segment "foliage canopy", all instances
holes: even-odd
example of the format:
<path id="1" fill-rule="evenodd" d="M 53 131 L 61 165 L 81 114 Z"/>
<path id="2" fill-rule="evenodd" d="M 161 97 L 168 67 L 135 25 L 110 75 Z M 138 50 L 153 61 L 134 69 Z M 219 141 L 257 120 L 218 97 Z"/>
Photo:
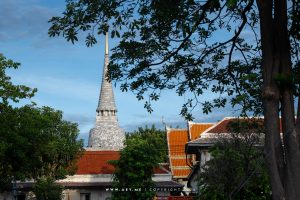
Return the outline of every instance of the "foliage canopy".
<path id="1" fill-rule="evenodd" d="M 153 124 L 150 128 L 147 125 L 145 128 L 139 127 L 136 131 L 132 132 L 126 133 L 126 137 L 127 139 L 131 139 L 135 138 L 144 140 L 153 145 L 159 152 L 159 154 L 158 154 L 161 160 L 160 162 L 168 162 L 168 151 L 167 140 L 165 131 L 157 129 Z"/>
<path id="2" fill-rule="evenodd" d="M 53 179 L 59 179 L 64 178 L 67 174 L 71 174 L 75 172 L 75 162 L 83 150 L 83 142 L 76 139 L 79 133 L 77 124 L 63 120 L 62 112 L 53 109 L 49 107 L 45 107 L 39 108 L 34 105 L 27 105 L 20 107 L 12 107 L 11 102 L 17 103 L 20 99 L 32 97 L 37 90 L 23 85 L 14 85 L 10 77 L 6 74 L 6 70 L 10 68 L 17 68 L 20 64 L 6 58 L 0 53 L 0 192 L 10 188 L 12 181 L 29 179 L 33 179 L 37 180 L 49 177 Z"/>
<path id="3" fill-rule="evenodd" d="M 49 176 L 55 179 L 60 179 L 65 177 L 65 175 L 74 173 L 76 159 L 80 154 L 83 145 L 82 141 L 77 141 L 77 138 L 79 131 L 76 124 L 66 121 L 62 119 L 62 112 L 53 109 L 48 107 L 38 108 L 31 106 L 26 106 L 19 108 L 13 108 L 8 106 L 0 112 L 0 122 L 1 132 L 0 136 L 1 146 L 0 157 L 1 155 L 0 171 L 1 179 L 3 178 L 7 181 L 18 180 L 22 180 L 31 178 L 36 179 Z"/>
<path id="4" fill-rule="evenodd" d="M 271 189 L 265 161 L 263 155 L 263 134 L 261 134 L 261 120 L 252 120 L 238 120 L 230 124 L 231 133 L 226 137 L 222 137 L 218 138 L 216 144 L 209 150 L 212 157 L 202 168 L 198 178 L 199 194 L 198 199 L 205 200 L 209 200 L 226 199 L 230 200 L 237 199 L 253 200 L 260 199 L 262 200 L 271 199 Z"/>
<path id="5" fill-rule="evenodd" d="M 9 101 L 18 102 L 20 99 L 32 97 L 37 90 L 38 89 L 32 89 L 24 85 L 14 85 L 11 81 L 11 77 L 6 74 L 6 70 L 9 69 L 17 69 L 20 65 L 20 63 L 15 62 L 11 59 L 7 59 L 4 55 L 0 53 L 0 110 L 4 104 L 8 105 Z"/>
<path id="6" fill-rule="evenodd" d="M 253 0 L 242 1 L 232 0 L 223 1 L 213 0 L 205 1 L 183 0 L 176 1 L 170 0 L 159 0 L 151 1 L 147 0 L 135 1 L 128 0 L 94 1 L 78 0 L 74 1 L 67 1 L 66 9 L 62 17 L 54 17 L 49 21 L 52 25 L 48 32 L 51 37 L 62 35 L 69 41 L 74 42 L 78 40 L 78 35 L 80 31 L 86 32 L 86 45 L 91 46 L 97 42 L 96 34 L 104 34 L 110 29 L 112 37 L 120 37 L 120 43 L 113 51 L 109 68 L 110 74 L 109 78 L 117 80 L 122 83 L 120 87 L 122 91 L 132 90 L 135 94 L 138 100 L 145 100 L 145 108 L 152 112 L 151 102 L 159 99 L 160 91 L 164 89 L 174 89 L 180 97 L 187 92 L 188 98 L 182 107 L 181 114 L 189 119 L 193 119 L 190 111 L 200 103 L 205 114 L 211 112 L 214 107 L 220 108 L 225 106 L 227 101 L 241 110 L 243 114 L 250 112 L 257 114 L 262 112 L 262 104 L 259 90 L 262 83 L 260 42 L 259 31 L 259 15 L 257 7 Z M 298 4 L 294 1 L 289 11 L 290 27 L 294 49 L 299 48 L 299 23 L 296 17 L 299 17 Z M 201 101 L 201 96 L 204 92 L 209 90 L 219 96 L 210 101 Z"/>
<path id="7" fill-rule="evenodd" d="M 33 189 L 33 191 L 35 194 L 36 199 L 41 200 L 59 200 L 63 198 L 62 192 L 63 188 L 62 186 L 57 183 L 55 183 L 55 179 L 51 178 L 52 177 L 48 177 L 46 178 L 42 178 L 37 180 Z"/>
<path id="8" fill-rule="evenodd" d="M 127 135 L 125 144 L 127 144 L 125 148 L 121 150 L 120 155 L 120 159 L 117 161 L 113 161 L 112 164 L 116 166 L 116 171 L 114 175 L 114 187 L 119 189 L 119 191 L 114 191 L 112 199 L 115 200 L 127 200 L 131 199 L 142 200 L 153 199 L 155 192 L 152 190 L 154 186 L 154 182 L 152 180 L 152 176 L 154 172 L 155 167 L 158 167 L 158 164 L 166 159 L 165 149 L 162 149 L 164 142 L 166 142 L 162 136 L 162 131 L 156 130 L 154 126 L 151 129 L 145 128 L 146 129 L 140 128 L 136 131 Z M 128 187 L 132 191 L 121 191 Z"/>

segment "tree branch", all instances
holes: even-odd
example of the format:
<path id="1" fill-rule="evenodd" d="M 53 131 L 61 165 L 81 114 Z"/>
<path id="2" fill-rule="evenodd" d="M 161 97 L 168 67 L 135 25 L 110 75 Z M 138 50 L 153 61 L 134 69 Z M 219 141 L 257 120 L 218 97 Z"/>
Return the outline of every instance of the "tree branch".
<path id="1" fill-rule="evenodd" d="M 182 49 L 184 45 L 190 38 L 198 26 L 204 18 L 206 14 L 206 12 L 209 7 L 210 1 L 207 1 L 204 5 L 199 7 L 198 11 L 202 10 L 201 16 L 199 18 L 194 25 L 191 32 L 189 33 L 187 37 L 185 37 L 179 46 L 176 50 L 172 52 L 168 55 L 161 61 L 156 63 L 151 64 L 148 66 L 154 66 L 159 65 L 165 62 L 175 55 Z"/>

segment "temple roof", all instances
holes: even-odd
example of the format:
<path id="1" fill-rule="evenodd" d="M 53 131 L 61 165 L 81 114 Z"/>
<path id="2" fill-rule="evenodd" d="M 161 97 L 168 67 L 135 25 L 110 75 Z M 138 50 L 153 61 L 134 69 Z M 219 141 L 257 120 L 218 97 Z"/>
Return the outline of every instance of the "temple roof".
<path id="1" fill-rule="evenodd" d="M 76 173 L 77 175 L 92 174 L 112 174 L 115 172 L 115 168 L 113 165 L 109 164 L 109 161 L 114 160 L 118 160 L 120 157 L 120 152 L 118 151 L 108 151 L 102 150 L 96 151 L 90 150 L 86 150 L 79 160 L 77 162 L 77 169 Z M 166 174 L 170 173 L 168 164 L 163 163 L 165 164 L 160 164 L 159 167 L 155 168 L 154 170 L 154 174 Z"/>
<path id="2" fill-rule="evenodd" d="M 212 123 L 199 123 L 189 122 L 189 131 L 186 129 L 171 129 L 167 128 L 167 138 L 169 154 L 169 159 L 171 171 L 174 178 L 187 178 L 191 171 L 191 169 L 187 162 L 191 164 L 191 163 L 193 159 L 191 155 L 186 156 L 185 149 L 185 145 L 189 140 L 189 138 L 192 139 L 198 138 L 200 135 L 202 133 L 213 125 Z"/>
<path id="3" fill-rule="evenodd" d="M 115 167 L 109 164 L 108 161 L 113 160 L 118 160 L 120 155 L 119 156 L 119 151 L 106 151 L 102 150 L 104 151 L 85 151 L 81 158 L 78 160 L 77 165 L 78 168 L 76 174 L 111 174 L 115 171 Z"/>
<path id="4" fill-rule="evenodd" d="M 212 127 L 215 124 L 213 123 L 201 123 L 189 122 L 189 134 L 190 140 L 193 140 L 199 138 L 200 134 Z"/>
<path id="5" fill-rule="evenodd" d="M 249 125 L 253 124 L 251 125 L 253 126 L 248 127 L 250 133 L 254 133 L 257 131 L 262 130 L 263 124 L 263 118 L 240 118 L 230 117 L 226 117 L 220 121 L 213 126 L 212 126 L 204 131 L 200 136 L 190 141 L 186 144 L 186 147 L 187 153 L 195 153 L 200 148 L 207 149 L 207 148 L 212 146 L 217 142 L 219 138 L 228 137 L 230 134 L 234 132 L 232 129 L 232 125 L 237 124 L 247 123 Z M 280 128 L 280 132 L 282 132 L 281 129 L 282 129 L 281 120 L 278 121 Z M 262 142 L 263 144 L 263 139 Z"/>

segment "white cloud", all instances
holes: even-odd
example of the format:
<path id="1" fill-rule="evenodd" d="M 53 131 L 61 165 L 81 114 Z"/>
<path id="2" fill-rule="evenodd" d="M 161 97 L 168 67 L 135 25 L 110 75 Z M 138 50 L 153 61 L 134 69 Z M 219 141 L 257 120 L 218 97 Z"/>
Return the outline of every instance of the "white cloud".
<path id="1" fill-rule="evenodd" d="M 26 38 L 32 38 L 32 36 L 39 36 L 44 33 L 47 33 L 48 26 L 49 26 L 47 22 L 51 16 L 55 15 L 56 11 L 50 8 L 38 5 L 36 1 L 29 0 L 25 1 L 21 0 L 0 0 L 0 33 L 5 36 L 9 39 L 16 39 L 18 40 Z"/>
<path id="2" fill-rule="evenodd" d="M 23 75 L 15 74 L 13 78 L 16 83 L 38 88 L 38 93 L 41 93 L 50 95 L 66 97 L 91 102 L 95 102 L 99 93 L 99 88 L 92 83 L 85 80 L 74 79 L 65 77 L 54 77 L 48 76 L 44 77 L 37 74 L 31 75 L 21 74 Z"/>

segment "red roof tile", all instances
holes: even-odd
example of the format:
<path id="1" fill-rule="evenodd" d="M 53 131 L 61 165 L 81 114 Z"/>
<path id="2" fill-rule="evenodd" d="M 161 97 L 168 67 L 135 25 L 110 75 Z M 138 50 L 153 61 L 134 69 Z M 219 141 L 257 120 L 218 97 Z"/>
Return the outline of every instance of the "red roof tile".
<path id="1" fill-rule="evenodd" d="M 163 163 L 158 166 L 160 167 L 156 167 L 154 170 L 154 174 L 166 174 L 170 173 L 170 171 L 169 164 Z"/>
<path id="2" fill-rule="evenodd" d="M 228 123 L 232 120 L 234 119 L 225 119 L 227 118 L 224 119 L 218 123 L 218 124 L 208 131 L 206 132 L 211 133 L 228 133 L 230 132 L 228 128 Z"/>
<path id="3" fill-rule="evenodd" d="M 81 158 L 78 160 L 77 165 L 78 168 L 76 174 L 110 174 L 114 173 L 115 168 L 112 165 L 108 164 L 108 161 L 113 160 L 118 160 L 120 155 L 119 156 L 119 151 L 85 151 Z"/>
<path id="4" fill-rule="evenodd" d="M 106 151 L 103 150 L 99 151 L 85 151 L 81 158 L 78 160 L 77 165 L 77 170 L 76 174 L 80 175 L 85 174 L 113 174 L 115 170 L 115 167 L 109 164 L 108 161 L 113 160 L 118 160 L 120 156 L 120 155 L 119 151 Z M 154 173 L 157 174 L 168 174 L 169 172 L 169 165 L 165 164 L 161 164 L 160 166 L 154 169 Z"/>
<path id="5" fill-rule="evenodd" d="M 207 133 L 228 133 L 233 132 L 230 129 L 230 124 L 231 124 L 238 121 L 241 122 L 249 121 L 250 122 L 255 122 L 261 124 L 263 123 L 263 119 L 261 118 L 246 119 L 240 118 L 225 118 L 217 124 L 209 130 L 208 129 Z"/>

